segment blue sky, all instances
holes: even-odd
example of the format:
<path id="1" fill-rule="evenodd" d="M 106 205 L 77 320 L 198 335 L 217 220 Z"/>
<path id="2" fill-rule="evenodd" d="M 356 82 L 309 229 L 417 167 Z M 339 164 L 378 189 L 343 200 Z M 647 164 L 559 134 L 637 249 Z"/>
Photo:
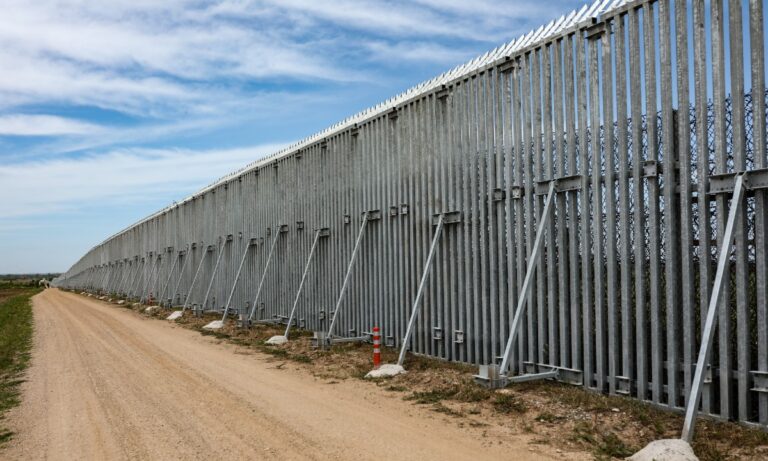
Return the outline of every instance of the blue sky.
<path id="1" fill-rule="evenodd" d="M 491 49 L 584 4 L 569 0 L 542 1 L 446 0 L 385 1 L 251 0 L 200 1 L 115 0 L 103 1 L 61 0 L 4 0 L 0 20 L 0 174 L 0 273 L 64 271 L 92 246 L 148 214 L 203 187 L 223 175 Z"/>

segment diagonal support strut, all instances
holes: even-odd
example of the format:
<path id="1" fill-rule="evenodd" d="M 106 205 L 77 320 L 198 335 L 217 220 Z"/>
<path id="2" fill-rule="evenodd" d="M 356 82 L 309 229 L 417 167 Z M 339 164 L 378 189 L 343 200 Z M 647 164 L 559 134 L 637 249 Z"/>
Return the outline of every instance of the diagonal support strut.
<path id="1" fill-rule="evenodd" d="M 706 318 L 702 334 L 702 340 L 699 351 L 695 372 L 687 405 L 681 439 L 690 443 L 693 437 L 705 370 L 711 352 L 714 335 L 717 324 L 717 313 L 720 302 L 722 288 L 726 277 L 726 266 L 730 255 L 733 236 L 734 227 L 738 214 L 741 210 L 741 204 L 744 187 L 744 173 L 737 174 L 727 222 L 719 255 L 714 284 L 712 289 Z"/>

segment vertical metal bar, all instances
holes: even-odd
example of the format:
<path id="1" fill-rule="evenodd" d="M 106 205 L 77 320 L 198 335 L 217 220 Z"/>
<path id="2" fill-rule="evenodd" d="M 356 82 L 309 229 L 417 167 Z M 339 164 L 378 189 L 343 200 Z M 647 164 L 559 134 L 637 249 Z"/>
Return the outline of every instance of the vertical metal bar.
<path id="1" fill-rule="evenodd" d="M 586 39 L 584 31 L 578 31 L 576 35 L 577 58 L 579 71 L 578 99 L 579 145 L 579 164 L 582 177 L 580 196 L 580 222 L 581 258 L 580 263 L 582 268 L 581 287 L 582 296 L 581 329 L 581 354 L 577 355 L 578 363 L 583 371 L 583 385 L 588 388 L 593 387 L 594 373 L 593 361 L 594 347 L 592 338 L 593 318 L 593 304 L 592 265 L 589 256 L 591 252 L 591 232 L 589 180 L 590 175 L 588 132 L 588 100 L 590 84 L 587 78 L 587 71 L 591 58 L 585 49 L 594 46 Z"/>
<path id="2" fill-rule="evenodd" d="M 594 294 L 594 325 L 590 325 L 589 329 L 594 331 L 594 365 L 595 379 L 594 384 L 597 389 L 602 392 L 604 388 L 606 371 L 604 357 L 605 313 L 604 290 L 605 292 L 603 245 L 603 221 L 605 214 L 603 208 L 602 162 L 601 133 L 601 106 L 599 85 L 600 81 L 600 57 L 599 48 L 601 37 L 596 37 L 589 40 L 590 56 L 590 136 L 590 148 L 592 165 L 591 176 L 591 200 L 592 208 L 591 212 L 592 234 L 591 262 L 588 257 L 585 264 L 592 264 L 594 276 L 593 284 Z M 589 256 L 590 248 L 586 245 L 585 251 Z"/>
<path id="3" fill-rule="evenodd" d="M 693 233 L 692 223 L 693 207 L 691 182 L 693 177 L 693 166 L 690 143 L 691 139 L 689 82 L 688 9 L 686 0 L 676 0 L 675 4 L 677 65 L 677 97 L 678 101 L 676 144 L 674 148 L 680 167 L 678 178 L 680 207 L 680 261 L 682 326 L 683 336 L 681 343 L 682 348 L 683 364 L 684 399 L 690 395 L 690 384 L 692 380 L 692 364 L 695 351 L 695 303 L 694 282 Z M 700 200 L 699 205 L 707 202 Z"/>
<path id="4" fill-rule="evenodd" d="M 582 295 L 581 288 L 579 242 L 578 238 L 579 230 L 579 208 L 578 203 L 579 191 L 572 191 L 567 193 L 568 204 L 569 264 L 570 283 L 569 288 L 570 298 L 569 302 L 570 314 L 570 335 L 571 341 L 569 367 L 579 370 L 582 362 L 581 353 L 582 340 L 581 335 L 581 314 L 580 310 Z M 577 143 L 579 138 L 585 138 L 585 131 L 580 131 L 577 136 L 577 115 L 580 111 L 578 104 L 578 84 L 583 80 L 579 70 L 584 66 L 578 61 L 579 52 L 574 53 L 574 48 L 579 42 L 576 34 L 571 34 L 566 40 L 564 69 L 567 71 L 566 80 L 566 137 L 568 164 L 568 174 L 573 175 L 578 175 Z M 584 178 L 580 183 L 584 184 Z"/>
<path id="5" fill-rule="evenodd" d="M 666 346 L 667 404 L 671 407 L 678 407 L 679 379 L 679 363 L 678 358 L 679 342 L 680 273 L 680 250 L 679 246 L 680 226 L 679 219 L 678 178 L 677 171 L 679 166 L 675 148 L 675 125 L 673 117 L 673 106 L 672 43 L 670 20 L 670 2 L 659 2 L 659 28 L 661 101 L 662 147 L 664 182 L 664 207 L 663 211 L 665 231 L 664 242 L 665 274 Z"/>
<path id="6" fill-rule="evenodd" d="M 474 308 L 471 313 L 472 337 L 471 362 L 478 363 L 482 353 L 482 344 L 481 319 L 482 309 L 477 308 L 481 303 L 481 286 L 479 262 L 480 258 L 479 251 L 480 212 L 478 186 L 479 174 L 479 154 L 477 101 L 478 95 L 478 78 L 474 75 L 469 82 L 469 105 L 467 115 L 469 122 L 469 165 L 470 165 L 468 189 L 470 199 L 471 215 L 474 219 L 469 219 L 471 259 L 470 263 L 472 268 L 470 275 L 471 301 Z"/>
<path id="7" fill-rule="evenodd" d="M 608 323 L 602 334 L 598 334 L 598 345 L 602 344 L 599 363 L 603 370 L 603 376 L 606 376 L 609 391 L 612 395 L 616 393 L 616 380 L 619 358 L 617 314 L 619 285 L 617 277 L 616 232 L 616 182 L 614 146 L 614 96 L 613 79 L 615 75 L 612 60 L 611 26 L 615 21 L 607 22 L 608 28 L 601 38 L 602 80 L 602 100 L 603 114 L 602 118 L 604 134 L 602 155 L 605 167 L 604 195 L 605 199 L 604 204 L 600 204 L 601 209 L 605 210 L 605 227 L 604 232 L 605 240 L 606 292 L 605 321 L 598 321 L 598 326 Z M 603 226 L 601 221 L 599 228 Z"/>
<path id="8" fill-rule="evenodd" d="M 625 391 L 629 394 L 634 376 L 633 359 L 634 347 L 632 323 L 633 317 L 631 308 L 632 298 L 632 271 L 630 213 L 630 190 L 629 127 L 630 119 L 627 112 L 628 93 L 631 89 L 630 81 L 627 77 L 627 61 L 626 57 L 627 47 L 626 35 L 627 29 L 625 22 L 628 18 L 625 14 L 615 19 L 615 38 L 617 122 L 619 197 L 619 237 L 620 247 L 619 252 L 620 270 L 621 344 L 621 360 L 620 371 L 627 384 Z M 634 48 L 634 44 L 630 43 L 630 48 Z"/>
<path id="9" fill-rule="evenodd" d="M 532 73 L 532 137 L 533 152 L 531 156 L 533 164 L 532 178 L 532 186 L 526 192 L 533 196 L 532 216 L 536 217 L 540 216 L 540 212 L 543 208 L 543 198 L 535 196 L 535 182 L 546 180 L 544 162 L 543 134 L 542 91 L 542 75 L 541 70 L 545 47 L 538 47 L 531 53 Z M 536 313 L 536 333 L 538 340 L 538 348 L 534 363 L 548 363 L 547 352 L 549 348 L 548 313 L 546 303 L 546 287 L 547 282 L 544 270 L 545 266 L 540 257 L 537 261 L 537 269 L 534 275 L 534 282 L 536 289 L 535 302 L 537 306 Z M 535 229 L 534 218 L 529 223 L 530 229 Z"/>
<path id="10" fill-rule="evenodd" d="M 766 159 L 766 116 L 764 92 L 765 84 L 765 64 L 763 4 L 762 0 L 750 0 L 749 5 L 750 27 L 752 117 L 753 121 L 753 146 L 755 168 L 766 168 Z M 768 205 L 768 194 L 764 191 L 758 191 L 755 195 L 755 280 L 768 280 L 768 269 L 766 259 L 768 255 L 768 239 L 766 235 L 768 228 L 768 214 L 765 209 Z M 757 344 L 768 344 L 768 284 L 759 284 L 757 286 L 756 300 Z M 768 393 L 759 393 L 758 398 L 758 422 L 763 425 L 768 425 Z M 762 347 L 757 349 L 757 370 L 763 372 L 768 372 L 768 348 Z"/>
<path id="11" fill-rule="evenodd" d="M 714 135 L 714 165 L 716 174 L 726 173 L 728 168 L 728 152 L 726 126 L 726 93 L 725 58 L 723 4 L 723 0 L 711 0 L 710 5 L 711 30 L 710 35 L 712 46 L 712 75 L 713 97 Z M 731 372 L 733 363 L 730 345 L 731 337 L 731 323 L 730 319 L 731 293 L 730 283 L 724 283 L 722 288 L 724 301 L 727 307 L 720 310 L 718 334 L 718 363 L 720 395 L 720 417 L 727 418 L 731 417 L 732 388 L 733 390 Z M 723 236 L 719 230 L 726 227 L 727 204 L 726 199 L 722 194 L 716 197 L 717 204 L 716 221 L 719 238 Z M 725 273 L 730 280 L 730 270 Z M 723 244 L 719 239 L 717 244 Z"/>
<path id="12" fill-rule="evenodd" d="M 699 281 L 698 285 L 700 322 L 702 330 L 706 316 L 712 280 L 711 259 L 711 229 L 712 217 L 710 211 L 710 201 L 707 193 L 709 186 L 710 159 L 708 126 L 707 59 L 694 59 L 694 77 L 696 120 L 695 138 L 696 136 L 697 185 L 698 237 Z M 693 23 L 694 57 L 706 56 L 707 50 L 707 34 L 705 18 L 706 14 L 704 0 L 694 0 L 693 5 Z M 707 413 L 711 413 L 712 396 L 707 385 L 702 389 L 702 410 Z"/>
<path id="13" fill-rule="evenodd" d="M 532 103 L 531 98 L 532 93 L 531 68 L 534 64 L 533 53 L 529 52 L 523 59 L 524 64 L 522 88 L 521 93 L 523 101 L 523 110 L 525 117 L 523 144 L 525 149 L 522 153 L 524 173 L 523 177 L 522 194 L 524 202 L 525 214 L 524 220 L 526 251 L 528 255 L 532 254 L 533 248 L 535 218 L 534 199 L 534 180 L 533 182 L 535 148 L 531 149 L 535 144 L 533 129 L 535 125 L 533 119 Z M 537 334 L 537 320 L 534 308 L 535 302 L 533 295 L 528 298 L 528 306 L 526 311 L 528 348 L 526 356 L 529 361 L 536 362 L 538 357 L 538 342 L 540 338 Z"/>
<path id="14" fill-rule="evenodd" d="M 661 334 L 661 304 L 661 263 L 660 259 L 661 245 L 659 206 L 659 180 L 656 176 L 649 178 L 649 204 L 648 208 L 649 218 L 650 279 L 651 349 L 652 397 L 654 403 L 661 404 L 663 390 L 663 350 Z M 653 6 L 645 3 L 643 13 L 644 46 L 645 56 L 646 105 L 647 131 L 647 159 L 655 163 L 658 159 L 657 122 L 657 92 L 655 24 Z"/>
<path id="15" fill-rule="evenodd" d="M 547 243 L 544 249 L 546 256 L 545 263 L 541 273 L 543 279 L 540 284 L 543 288 L 546 282 L 546 312 L 547 320 L 548 352 L 547 361 L 542 363 L 554 364 L 558 363 L 557 354 L 559 346 L 558 339 L 558 316 L 556 312 L 557 298 L 558 294 L 555 255 L 556 250 L 555 241 L 555 229 L 554 220 L 549 220 L 546 236 Z M 544 124 L 543 137 L 544 145 L 542 151 L 544 158 L 542 162 L 543 172 L 541 179 L 554 180 L 553 155 L 553 141 L 552 114 L 554 110 L 552 91 L 552 59 L 551 52 L 553 47 L 551 44 L 542 48 L 544 74 L 542 83 L 543 87 L 543 108 Z"/>
<path id="16" fill-rule="evenodd" d="M 691 393 L 686 406 L 686 411 L 681 438 L 690 443 L 693 438 L 701 388 L 705 375 L 707 363 L 711 352 L 718 311 L 729 306 L 726 301 L 720 309 L 719 306 L 722 300 L 721 293 L 726 277 L 726 266 L 729 262 L 734 233 L 734 229 L 738 216 L 742 210 L 742 199 L 744 175 L 739 173 L 736 178 L 733 195 L 719 254 L 716 274 L 703 331 L 695 372 L 691 389 Z"/>
<path id="17" fill-rule="evenodd" d="M 405 335 L 403 339 L 397 364 L 402 366 L 405 359 L 405 354 L 411 338 L 416 320 L 418 318 L 419 308 L 424 291 L 425 286 L 429 275 L 432 263 L 442 231 L 444 223 L 444 215 L 440 213 L 437 223 L 433 239 L 425 265 L 413 305 Z"/>
<path id="18" fill-rule="evenodd" d="M 738 215 L 738 221 L 734 227 L 735 250 L 735 260 L 737 364 L 736 372 L 738 417 L 742 422 L 750 419 L 752 410 L 750 390 L 751 386 L 751 361 L 750 317 L 748 296 L 747 237 L 747 212 Z M 729 0 L 730 77 L 731 91 L 731 117 L 733 168 L 739 173 L 747 168 L 745 139 L 746 135 L 746 123 L 744 99 L 744 80 L 742 6 L 742 0 Z"/>
<path id="19" fill-rule="evenodd" d="M 497 293 L 493 300 L 493 307 L 497 319 L 492 342 L 492 356 L 497 357 L 503 352 L 501 348 L 505 342 L 507 326 L 506 315 L 508 311 L 506 308 L 508 271 L 506 261 L 506 255 L 510 251 L 507 247 L 505 238 L 507 229 L 506 222 L 506 201 L 499 201 L 493 206 L 494 224 L 491 229 L 494 245 L 491 255 L 495 262 L 492 268 L 492 276 L 497 289 Z M 494 71 L 492 100 L 493 98 L 493 144 L 494 148 L 492 165 L 493 169 L 493 188 L 506 191 L 505 157 L 509 156 L 506 136 L 507 128 L 505 121 L 506 83 L 506 77 L 499 68 Z M 450 266 L 447 247 L 443 252 L 443 264 L 447 270 Z M 452 236 L 449 236 L 446 246 L 450 247 Z M 443 188 L 442 196 L 446 196 L 448 192 Z M 451 282 L 444 280 L 446 286 Z"/>
<path id="20" fill-rule="evenodd" d="M 523 187 L 525 179 L 528 173 L 527 148 L 526 140 L 528 135 L 527 126 L 528 115 L 526 111 L 526 95 L 529 94 L 525 88 L 527 68 L 525 64 L 525 56 L 517 60 L 514 72 L 513 87 L 514 107 L 516 131 L 514 167 L 515 174 L 514 181 L 519 195 L 515 200 L 515 221 L 516 249 L 515 292 L 518 300 L 521 292 L 525 270 L 525 255 L 530 253 L 527 249 L 527 245 L 530 245 L 526 228 L 526 200 L 523 196 Z M 529 328 L 521 330 L 518 351 L 518 364 L 522 362 L 528 351 L 532 350 L 530 343 Z M 509 335 L 511 335 L 511 323 L 514 312 L 510 316 L 510 326 Z M 509 306 L 515 305 L 514 299 L 510 299 Z M 525 318 L 531 318 L 527 314 Z"/>
<path id="21" fill-rule="evenodd" d="M 557 233 L 557 247 L 549 250 L 554 254 L 556 251 L 558 305 L 557 303 L 559 334 L 558 341 L 558 365 L 565 367 L 570 366 L 569 309 L 569 268 L 568 259 L 569 251 L 568 247 L 567 194 L 557 194 L 556 203 L 557 222 L 555 227 L 551 226 L 550 230 Z M 557 177 L 564 177 L 566 173 L 566 155 L 564 141 L 564 110 L 568 111 L 566 99 L 563 94 L 564 79 L 563 74 L 563 69 L 570 69 L 570 65 L 563 66 L 563 45 L 569 42 L 561 39 L 555 42 L 553 47 L 554 69 L 554 104 L 555 118 L 554 137 L 556 158 L 554 172 Z"/>

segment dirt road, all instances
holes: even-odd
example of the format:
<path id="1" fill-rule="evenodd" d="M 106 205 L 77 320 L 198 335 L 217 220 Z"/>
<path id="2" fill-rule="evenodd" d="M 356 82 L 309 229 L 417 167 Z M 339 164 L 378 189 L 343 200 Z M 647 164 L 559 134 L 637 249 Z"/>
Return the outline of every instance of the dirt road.
<path id="1" fill-rule="evenodd" d="M 36 328 L 32 364 L 24 385 L 23 404 L 10 413 L 9 425 L 19 434 L 0 455 L 2 459 L 350 459 L 551 459 L 547 454 L 532 450 L 527 436 L 507 434 L 502 427 L 461 428 L 446 417 L 405 402 L 368 383 L 351 380 L 330 384 L 290 365 L 282 367 L 273 359 L 158 320 L 145 319 L 133 312 L 51 288 L 33 299 Z"/>

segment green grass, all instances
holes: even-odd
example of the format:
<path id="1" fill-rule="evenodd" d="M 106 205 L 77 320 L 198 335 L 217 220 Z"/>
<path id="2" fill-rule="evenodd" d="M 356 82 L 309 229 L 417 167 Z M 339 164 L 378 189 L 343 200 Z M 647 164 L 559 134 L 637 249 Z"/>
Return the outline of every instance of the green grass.
<path id="1" fill-rule="evenodd" d="M 450 388 L 438 389 L 420 392 L 414 392 L 403 399 L 409 401 L 414 401 L 419 404 L 432 404 L 440 402 L 440 401 L 452 398 L 456 393 L 456 389 Z"/>
<path id="2" fill-rule="evenodd" d="M 527 409 L 524 403 L 514 396 L 509 394 L 496 394 L 492 402 L 494 409 L 498 412 L 503 414 L 518 413 L 524 413 Z"/>
<path id="3" fill-rule="evenodd" d="M 0 446 L 9 440 L 14 435 L 3 423 L 4 415 L 8 410 L 20 403 L 20 386 L 23 381 L 22 374 L 28 365 L 32 343 L 33 319 L 30 298 L 41 290 L 34 288 L 26 288 L 20 293 L 14 295 L 0 303 Z M 4 290 L 0 290 L 1 297 Z"/>

